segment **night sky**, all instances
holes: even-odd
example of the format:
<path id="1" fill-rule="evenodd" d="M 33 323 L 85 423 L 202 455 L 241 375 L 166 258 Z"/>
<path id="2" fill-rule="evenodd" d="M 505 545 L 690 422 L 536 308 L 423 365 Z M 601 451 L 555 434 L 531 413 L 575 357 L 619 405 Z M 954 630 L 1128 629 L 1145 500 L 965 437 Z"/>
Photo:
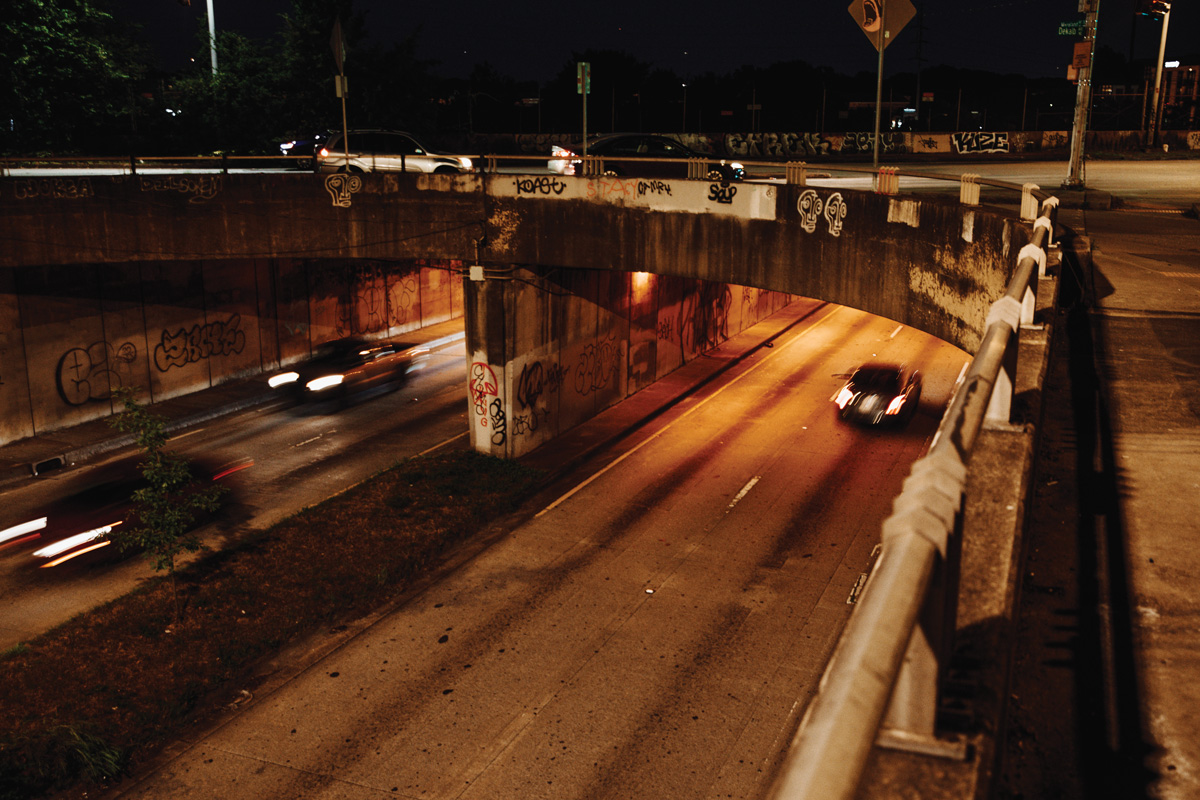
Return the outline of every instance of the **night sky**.
<path id="1" fill-rule="evenodd" d="M 613 0 L 584 4 L 460 0 L 450 3 L 409 0 L 357 0 L 355 8 L 365 13 L 372 42 L 385 46 L 420 31 L 419 57 L 437 62 L 435 73 L 448 77 L 466 77 L 474 65 L 485 62 L 517 80 L 547 82 L 573 60 L 572 55 L 588 49 L 622 50 L 640 60 L 687 77 L 710 72 L 727 73 L 743 65 L 763 66 L 796 59 L 847 74 L 876 71 L 876 52 L 848 12 L 848 1 L 756 0 L 723 3 L 712 0 Z M 1077 0 L 981 0 L 974 2 L 911 0 L 921 14 L 900 31 L 886 52 L 885 73 L 908 72 L 940 65 L 1039 77 L 1065 76 L 1075 38 L 1058 34 L 1058 23 L 1080 19 Z M 180 68 L 195 51 L 195 32 L 203 23 L 207 0 L 193 0 L 189 8 L 171 0 L 118 0 L 145 28 L 145 38 L 154 45 L 166 70 Z M 1127 57 L 1154 59 L 1162 25 L 1141 17 L 1133 24 L 1133 0 L 1100 0 L 1099 40 Z M 291 7 L 287 0 L 214 0 L 217 30 L 235 30 L 251 36 L 266 36 L 278 27 L 278 15 Z M 1175 0 L 1169 32 L 1166 60 L 1178 59 L 1200 50 L 1200 2 Z"/>

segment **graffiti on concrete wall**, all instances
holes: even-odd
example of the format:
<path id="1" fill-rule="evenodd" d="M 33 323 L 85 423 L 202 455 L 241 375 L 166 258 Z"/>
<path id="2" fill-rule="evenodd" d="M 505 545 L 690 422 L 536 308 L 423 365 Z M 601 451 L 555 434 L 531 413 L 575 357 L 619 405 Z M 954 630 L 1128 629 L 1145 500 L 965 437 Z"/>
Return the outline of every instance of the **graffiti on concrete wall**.
<path id="1" fill-rule="evenodd" d="M 513 416 L 513 435 L 532 435 L 549 417 L 548 409 L 538 404 L 544 396 L 556 394 L 563 382 L 564 371 L 556 361 L 545 364 L 539 360 L 525 364 L 517 381 L 516 398 L 519 406 L 517 411 Z"/>
<path id="2" fill-rule="evenodd" d="M 840 146 L 835 147 L 836 150 L 845 153 L 870 153 L 875 151 L 875 138 L 874 133 L 858 132 L 844 134 L 841 138 Z M 885 153 L 898 153 L 907 151 L 906 135 L 898 132 L 882 132 L 879 137 L 879 151 Z"/>
<path id="3" fill-rule="evenodd" d="M 65 177 L 63 178 L 34 178 L 13 180 L 13 184 L 15 198 L 19 200 L 40 198 L 73 199 L 89 198 L 95 196 L 90 178 L 80 177 Z"/>
<path id="4" fill-rule="evenodd" d="M 1189 150 L 1200 150 L 1200 131 L 1189 131 L 1187 134 L 1187 145 Z"/>
<path id="5" fill-rule="evenodd" d="M 585 396 L 593 392 L 605 389 L 616 376 L 620 351 L 614 333 L 610 333 L 605 339 L 585 345 L 577 363 L 574 375 L 574 388 L 578 394 Z"/>
<path id="6" fill-rule="evenodd" d="M 360 191 L 363 185 L 361 177 L 353 174 L 333 173 L 326 177 L 324 183 L 326 190 L 332 197 L 332 203 L 333 207 L 349 208 L 352 204 L 352 193 Z"/>
<path id="7" fill-rule="evenodd" d="M 218 194 L 223 187 L 222 175 L 158 175 L 156 176 L 139 176 L 139 188 L 146 192 L 170 192 L 186 195 L 190 203 L 201 203 L 210 200 Z"/>
<path id="8" fill-rule="evenodd" d="M 159 372 L 165 372 L 174 367 L 182 367 L 216 356 L 225 356 L 241 353 L 245 347 L 246 335 L 240 328 L 240 314 L 233 314 L 227 320 L 195 325 L 188 329 L 181 328 L 174 332 L 164 329 L 159 342 L 154 349 L 154 363 Z"/>
<path id="9" fill-rule="evenodd" d="M 733 204 L 733 199 L 737 192 L 737 187 L 729 184 L 728 182 L 717 182 L 710 185 L 709 191 L 707 199 L 711 202 L 715 202 L 721 204 Z"/>
<path id="10" fill-rule="evenodd" d="M 419 271 L 414 270 L 393 278 L 391 282 L 388 298 L 388 322 L 393 327 L 397 327 L 420 321 L 419 294 L 420 290 Z"/>
<path id="11" fill-rule="evenodd" d="M 345 265 L 342 269 L 330 275 L 336 280 L 340 279 L 336 300 L 336 312 L 335 329 L 339 337 L 367 335 L 385 330 L 389 322 L 386 282 L 382 271 L 376 263 Z"/>
<path id="12" fill-rule="evenodd" d="M 132 343 L 126 342 L 115 348 L 105 340 L 83 347 L 72 348 L 64 353 L 57 363 L 56 374 L 56 384 L 59 395 L 68 405 L 81 406 L 90 401 L 108 401 L 113 388 L 133 385 L 132 366 L 137 356 L 137 349 Z"/>
<path id="13" fill-rule="evenodd" d="M 502 402 L 498 397 L 491 401 L 489 408 L 491 425 L 491 441 L 493 445 L 498 446 L 504 445 L 507 439 L 507 426 L 506 417 Z"/>
<path id="14" fill-rule="evenodd" d="M 1058 149 L 1068 147 L 1070 134 L 1066 131 L 1045 131 L 1042 135 L 1042 149 Z"/>
<path id="15" fill-rule="evenodd" d="M 825 219 L 830 234 L 836 237 L 840 236 L 847 211 L 845 200 L 840 192 L 836 192 L 823 200 L 814 189 L 806 189 L 799 197 L 797 203 L 797 209 L 800 216 L 802 228 L 809 233 L 814 233 L 821 219 Z"/>
<path id="16" fill-rule="evenodd" d="M 832 145 L 821 133 L 792 133 L 773 133 L 729 134 L 725 136 L 724 147 L 730 156 L 780 158 L 803 157 L 826 155 L 831 151 Z"/>
<path id="17" fill-rule="evenodd" d="M 491 366 L 485 362 L 476 361 L 471 364 L 469 375 L 469 394 L 475 417 L 479 419 L 482 427 L 488 427 L 488 408 L 489 398 L 498 398 L 498 382 Z"/>
<path id="18" fill-rule="evenodd" d="M 958 154 L 979 153 L 1009 153 L 1009 138 L 1007 132 L 996 132 L 969 131 L 952 133 L 952 139 L 955 150 Z"/>
<path id="19" fill-rule="evenodd" d="M 525 195 L 561 195 L 566 188 L 566 183 L 555 176 L 524 176 L 514 178 L 514 183 L 518 196 Z"/>
<path id="20" fill-rule="evenodd" d="M 728 320 L 732 302 L 732 294 L 728 284 L 708 282 L 702 282 L 694 293 L 688 294 L 680 305 L 678 327 L 682 346 L 685 352 L 702 352 L 728 339 Z"/>

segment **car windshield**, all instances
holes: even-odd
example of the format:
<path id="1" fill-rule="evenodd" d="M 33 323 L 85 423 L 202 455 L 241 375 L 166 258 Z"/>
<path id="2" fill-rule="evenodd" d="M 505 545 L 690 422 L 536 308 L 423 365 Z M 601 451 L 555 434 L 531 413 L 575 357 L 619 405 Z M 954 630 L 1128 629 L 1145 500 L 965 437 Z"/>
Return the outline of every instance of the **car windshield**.
<path id="1" fill-rule="evenodd" d="M 900 376 L 898 370 L 886 368 L 869 368 L 857 370 L 852 377 L 851 382 L 856 391 L 882 392 L 897 392 L 900 384 Z"/>

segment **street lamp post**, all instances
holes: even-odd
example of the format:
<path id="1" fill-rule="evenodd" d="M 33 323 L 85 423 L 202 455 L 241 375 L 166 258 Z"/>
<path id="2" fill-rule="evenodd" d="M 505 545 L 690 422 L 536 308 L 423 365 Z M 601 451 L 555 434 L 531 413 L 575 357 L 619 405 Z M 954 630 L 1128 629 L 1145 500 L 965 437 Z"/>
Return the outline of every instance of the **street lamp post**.
<path id="1" fill-rule="evenodd" d="M 217 73 L 217 54 L 215 38 L 215 21 L 213 0 L 207 0 L 207 11 L 212 73 L 215 79 Z"/>

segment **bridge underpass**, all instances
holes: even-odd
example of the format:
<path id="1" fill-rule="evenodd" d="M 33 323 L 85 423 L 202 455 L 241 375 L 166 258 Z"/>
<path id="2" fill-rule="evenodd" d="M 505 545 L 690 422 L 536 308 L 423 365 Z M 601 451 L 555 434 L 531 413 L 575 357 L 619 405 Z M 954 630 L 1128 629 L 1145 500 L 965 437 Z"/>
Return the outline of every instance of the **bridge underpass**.
<path id="1" fill-rule="evenodd" d="M 642 271 L 670 275 L 679 272 L 710 280 L 748 274 L 755 285 L 798 293 L 796 285 L 819 289 L 814 295 L 887 311 L 887 315 L 938 332 L 951 341 L 972 344 L 994 288 L 1003 286 L 1012 250 L 1021 244 L 1020 230 L 976 210 L 871 196 L 854 196 L 785 187 L 786 202 L 759 197 L 745 216 L 719 209 L 701 214 L 655 207 L 654 202 L 680 203 L 671 193 L 651 193 L 643 206 L 637 188 L 604 189 L 605 201 L 597 203 L 596 197 L 562 197 L 571 186 L 547 200 L 524 196 L 515 182 L 511 196 L 493 186 L 483 197 L 483 221 L 412 215 L 347 215 L 329 246 L 353 254 L 376 253 L 380 247 L 404 250 L 408 242 L 459 233 L 458 252 L 482 252 L 483 256 L 462 260 L 485 267 L 480 288 L 494 285 L 495 272 L 526 264 L 552 264 L 608 270 L 642 265 Z M 483 321 L 473 314 L 468 320 L 468 352 L 485 352 L 489 365 L 509 377 L 514 357 L 523 356 L 495 336 L 496 314 Z M 260 250 L 264 233 L 243 227 L 247 236 L 233 240 L 243 257 L 252 252 L 264 257 L 275 250 Z M 140 257 L 167 257 L 152 236 Z M 411 186 L 383 183 L 379 193 L 411 194 Z M 210 246 L 232 258 L 229 238 L 218 237 Z M 207 215 L 214 234 L 222 223 L 220 209 Z M 633 252 L 606 253 L 602 245 L 617 242 Z M 470 203 L 456 199 L 437 208 L 469 209 Z M 472 189 L 456 179 L 448 192 L 467 194 Z M 862 230 L 843 224 L 860 213 L 865 220 Z M 577 192 L 596 191 L 590 181 L 574 184 Z M 287 238 L 268 223 L 265 237 Z M 344 206 L 331 190 L 335 208 L 352 208 L 356 197 Z M 497 378 L 496 388 L 511 386 L 512 377 Z M 152 218 L 146 225 L 151 230 L 164 220 Z M 763 217 L 764 208 L 772 206 L 773 217 Z M 389 227 L 379 234 L 375 222 Z M 296 209 L 285 205 L 282 217 Z"/>

